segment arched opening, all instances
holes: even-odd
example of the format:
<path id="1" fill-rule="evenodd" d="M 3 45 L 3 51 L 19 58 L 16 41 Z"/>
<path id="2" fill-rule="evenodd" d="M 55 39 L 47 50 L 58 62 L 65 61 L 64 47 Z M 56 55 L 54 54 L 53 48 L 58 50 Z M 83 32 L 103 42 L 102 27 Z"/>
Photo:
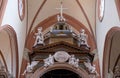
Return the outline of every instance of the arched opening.
<path id="1" fill-rule="evenodd" d="M 57 70 L 52 70 L 46 73 L 39 78 L 83 78 L 79 76 L 79 75 L 72 71 L 64 69 L 55 69 Z"/>
<path id="2" fill-rule="evenodd" d="M 0 43 L 1 54 L 2 52 L 4 59 L 5 57 L 6 67 L 8 68 L 8 72 L 16 78 L 18 78 L 18 70 L 19 72 L 18 67 L 18 49 L 17 40 L 16 33 L 12 27 L 8 25 L 5 25 L 1 27 L 0 30 L 0 41 L 1 45 Z"/>
<path id="3" fill-rule="evenodd" d="M 103 78 L 115 78 L 120 77 L 120 66 L 119 68 L 120 64 L 120 47 L 119 49 L 120 43 L 120 28 L 119 27 L 115 27 L 111 29 L 108 33 L 106 37 L 105 45 L 104 49 L 104 53 L 103 56 L 104 54 L 103 59 Z M 117 76 L 116 73 L 116 66 L 117 68 Z"/>
<path id="4" fill-rule="evenodd" d="M 0 0 L 0 26 L 2 21 L 2 20 L 5 10 L 7 2 L 7 0 Z"/>
<path id="5" fill-rule="evenodd" d="M 65 63 L 57 63 L 47 68 L 42 67 L 38 68 L 30 78 L 45 78 L 43 77 L 48 78 L 50 77 L 46 76 L 51 73 L 53 73 L 53 75 L 57 74 L 56 75 L 56 77 L 55 76 L 52 78 L 85 78 L 89 78 L 89 75 L 83 68 L 79 67 L 78 69 L 73 67 L 73 66 L 70 65 Z M 64 75 L 62 77 L 58 74 Z M 71 75 L 73 76 L 70 76 Z"/>

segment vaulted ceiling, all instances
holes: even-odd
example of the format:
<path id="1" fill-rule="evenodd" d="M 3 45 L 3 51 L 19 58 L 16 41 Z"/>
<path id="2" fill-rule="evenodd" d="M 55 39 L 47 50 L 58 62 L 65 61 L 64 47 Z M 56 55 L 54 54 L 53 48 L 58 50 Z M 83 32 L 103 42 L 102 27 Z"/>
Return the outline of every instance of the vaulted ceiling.
<path id="1" fill-rule="evenodd" d="M 56 10 L 56 8 L 59 8 L 61 4 L 62 1 L 63 3 L 63 7 L 65 8 L 69 8 L 65 10 L 64 9 L 63 13 L 73 18 L 79 22 L 80 23 L 84 25 L 89 31 L 90 32 L 92 33 L 90 34 L 94 34 L 95 30 L 95 10 L 96 0 L 28 0 L 28 28 L 27 32 L 30 33 L 37 25 L 38 27 L 38 24 L 44 21 L 49 19 L 50 17 L 55 15 L 59 13 L 59 10 Z M 67 18 L 66 19 L 67 21 Z"/>
<path id="2" fill-rule="evenodd" d="M 27 31 L 28 35 L 26 44 L 26 48 L 27 48 L 31 49 L 30 48 L 33 44 L 34 41 L 33 36 L 34 33 L 38 31 L 36 29 L 41 26 L 43 27 L 43 31 L 45 30 L 49 30 L 49 27 L 57 22 L 57 14 L 60 13 L 60 10 L 55 9 L 61 7 L 61 3 L 62 1 L 63 8 L 68 8 L 64 10 L 63 11 L 63 15 L 65 18 L 67 23 L 72 26 L 73 30 L 74 30 L 78 33 L 80 30 L 80 29 L 84 28 L 85 29 L 87 34 L 88 34 L 89 40 L 90 41 L 88 41 L 91 47 L 91 51 L 92 50 L 96 49 L 95 44 L 95 28 L 96 22 L 95 24 L 96 20 L 95 22 L 96 16 L 95 12 L 96 10 L 96 0 L 28 0 L 28 6 L 27 4 L 28 11 L 27 16 L 28 14 L 28 20 Z M 29 43 L 30 42 L 32 43 Z"/>

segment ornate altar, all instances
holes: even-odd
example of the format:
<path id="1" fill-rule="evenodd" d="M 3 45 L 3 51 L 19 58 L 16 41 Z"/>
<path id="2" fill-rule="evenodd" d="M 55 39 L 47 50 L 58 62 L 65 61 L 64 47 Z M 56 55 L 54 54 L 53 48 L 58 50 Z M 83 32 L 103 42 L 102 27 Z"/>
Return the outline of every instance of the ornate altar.
<path id="1" fill-rule="evenodd" d="M 86 34 L 84 29 L 83 28 L 79 35 L 75 33 L 70 25 L 66 23 L 66 19 L 63 17 L 62 12 L 62 4 L 61 6 L 61 10 L 60 15 L 57 16 L 57 20 L 59 21 L 48 29 L 50 30 L 43 35 L 41 31 L 38 30 L 38 33 L 35 34 L 39 34 L 36 37 L 35 44 L 33 46 L 32 52 L 29 53 L 29 57 L 31 65 L 30 65 L 26 67 L 30 67 L 30 71 L 26 71 L 31 74 L 29 76 L 33 77 L 37 77 L 35 72 L 38 72 L 38 69 L 41 68 L 46 68 L 42 70 L 47 70 L 48 67 L 59 65 L 59 66 L 63 64 L 64 67 L 64 63 L 65 64 L 71 67 L 79 70 L 80 69 L 86 70 L 87 74 L 89 74 L 92 78 L 93 76 L 96 72 L 95 68 L 92 64 L 94 56 L 94 54 L 90 53 L 90 47 L 87 42 L 87 34 Z M 81 78 L 87 78 L 89 77 L 84 75 L 84 77 L 78 77 Z M 32 62 L 35 62 L 36 60 L 36 63 L 32 64 Z M 32 73 L 34 73 L 34 76 L 32 76 Z M 42 78 L 41 76 L 40 78 Z M 42 35 L 39 35 L 40 34 Z M 40 42 L 42 43 L 39 43 Z"/>
<path id="2" fill-rule="evenodd" d="M 87 69 L 85 65 L 84 64 L 84 63 L 90 61 L 88 62 L 92 63 L 94 56 L 94 55 L 90 53 L 90 48 L 87 43 L 87 42 L 84 44 L 79 44 L 80 40 L 79 41 L 79 36 L 71 30 L 69 25 L 66 23 L 62 21 L 63 22 L 58 21 L 60 22 L 57 22 L 54 26 L 50 28 L 50 31 L 45 34 L 44 37 L 44 43 L 42 44 L 36 44 L 33 48 L 33 50 L 30 54 L 29 52 L 29 57 L 31 62 L 34 61 L 38 61 L 40 62 L 36 65 L 34 67 L 32 71 L 33 72 L 35 72 L 38 68 L 42 67 L 46 67 L 45 68 L 49 66 L 53 65 L 57 63 L 63 63 L 63 64 L 65 63 L 70 65 L 76 68 L 79 68 L 80 67 L 86 70 L 90 73 Z M 70 61 L 72 59 L 75 61 Z M 51 61 L 50 59 L 51 57 Z"/>

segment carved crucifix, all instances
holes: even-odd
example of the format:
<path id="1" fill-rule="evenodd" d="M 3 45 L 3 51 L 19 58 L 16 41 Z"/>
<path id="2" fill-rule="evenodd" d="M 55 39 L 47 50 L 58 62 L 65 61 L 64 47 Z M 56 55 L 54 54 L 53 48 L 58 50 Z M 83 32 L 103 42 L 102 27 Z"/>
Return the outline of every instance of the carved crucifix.
<path id="1" fill-rule="evenodd" d="M 57 17 L 58 21 L 65 21 L 65 18 L 63 16 L 63 10 L 67 9 L 68 8 L 63 8 L 62 1 L 61 3 L 61 7 L 59 8 L 55 8 L 59 10 L 60 10 L 60 16 L 58 15 Z"/>

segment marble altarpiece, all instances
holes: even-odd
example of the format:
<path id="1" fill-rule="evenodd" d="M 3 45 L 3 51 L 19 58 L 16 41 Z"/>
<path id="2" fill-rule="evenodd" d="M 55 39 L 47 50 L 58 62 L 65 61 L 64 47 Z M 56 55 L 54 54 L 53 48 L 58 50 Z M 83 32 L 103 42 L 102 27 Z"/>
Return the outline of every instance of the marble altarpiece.
<path id="1" fill-rule="evenodd" d="M 27 72 L 22 74 L 27 76 L 26 77 L 26 78 L 30 78 L 35 71 L 39 68 L 43 67 L 45 69 L 56 64 L 66 64 L 70 65 L 74 68 L 78 69 L 79 71 L 79 67 L 83 68 L 91 77 L 95 77 L 96 78 L 97 72 L 94 65 L 92 64 L 94 56 L 94 54 L 90 53 L 90 48 L 87 38 L 88 40 L 88 35 L 86 34 L 84 29 L 82 29 L 80 30 L 80 34 L 76 34 L 72 29 L 72 28 L 68 23 L 67 25 L 66 20 L 63 15 L 63 10 L 68 8 L 63 8 L 62 4 L 61 2 L 61 7 L 55 9 L 60 9 L 60 14 L 57 15 L 57 21 L 54 25 L 50 27 L 49 31 L 43 35 L 41 26 L 38 28 L 38 32 L 34 34 L 37 36 L 33 46 L 32 52 L 29 53 L 29 58 L 30 62 L 26 68 L 28 67 L 29 70 L 26 69 L 24 72 Z M 45 77 L 41 77 L 39 78 L 43 78 Z M 84 77 L 79 77 L 82 78 Z"/>

